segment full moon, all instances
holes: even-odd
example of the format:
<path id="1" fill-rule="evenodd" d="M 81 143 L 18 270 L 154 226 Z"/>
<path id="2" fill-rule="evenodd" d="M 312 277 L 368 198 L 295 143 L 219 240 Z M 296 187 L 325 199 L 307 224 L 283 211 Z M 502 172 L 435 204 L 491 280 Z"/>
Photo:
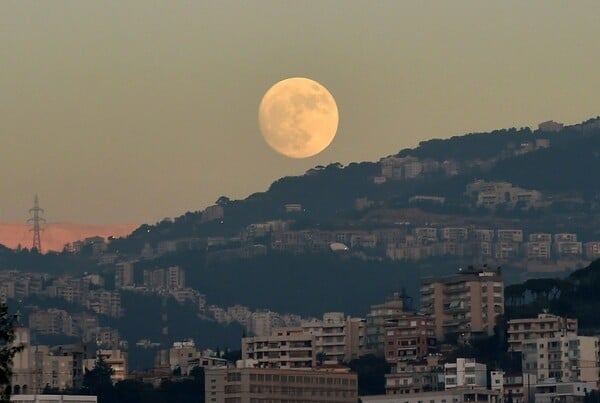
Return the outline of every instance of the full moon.
<path id="1" fill-rule="evenodd" d="M 335 100 L 329 91 L 322 84 L 307 78 L 295 77 L 283 80 L 272 86 L 265 94 L 260 104 L 259 111 L 259 122 L 261 131 L 268 145 L 281 154 L 293 158 L 305 158 L 313 156 L 319 153 L 329 146 L 336 134 L 339 119 L 338 110 Z"/>

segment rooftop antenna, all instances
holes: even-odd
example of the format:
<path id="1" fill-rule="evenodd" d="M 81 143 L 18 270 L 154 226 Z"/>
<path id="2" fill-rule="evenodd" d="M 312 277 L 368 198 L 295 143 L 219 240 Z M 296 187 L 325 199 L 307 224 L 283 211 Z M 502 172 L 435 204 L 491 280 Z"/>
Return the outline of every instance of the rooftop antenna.
<path id="1" fill-rule="evenodd" d="M 38 197 L 36 193 L 34 200 L 34 207 L 29 210 L 29 214 L 33 216 L 26 221 L 33 227 L 29 230 L 33 232 L 33 239 L 32 250 L 35 249 L 38 253 L 42 253 L 41 236 L 40 237 L 41 229 L 41 225 L 47 221 L 40 215 L 45 211 L 39 207 Z"/>

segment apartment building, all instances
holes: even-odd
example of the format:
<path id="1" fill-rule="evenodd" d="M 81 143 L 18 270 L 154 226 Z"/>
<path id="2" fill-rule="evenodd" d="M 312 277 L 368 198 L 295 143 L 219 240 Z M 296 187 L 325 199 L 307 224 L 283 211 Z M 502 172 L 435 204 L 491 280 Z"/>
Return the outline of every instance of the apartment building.
<path id="1" fill-rule="evenodd" d="M 129 287 L 134 285 L 134 269 L 133 262 L 123 262 L 117 264 L 115 268 L 115 288 Z"/>
<path id="2" fill-rule="evenodd" d="M 444 382 L 444 368 L 440 355 L 430 355 L 423 359 L 411 361 L 400 361 L 391 367 L 391 373 L 385 375 L 386 384 L 385 382 L 386 394 L 397 394 L 401 395 L 412 394 L 445 389 Z"/>
<path id="3" fill-rule="evenodd" d="M 501 260 L 514 259 L 520 255 L 520 243 L 516 242 L 505 241 L 501 241 L 494 244 L 494 255 L 497 259 Z"/>
<path id="4" fill-rule="evenodd" d="M 466 387 L 473 388 L 478 387 L 485 388 L 487 385 L 487 367 L 485 364 L 477 363 L 475 359 L 467 358 L 457 358 L 455 362 L 447 363 L 444 364 L 444 370 L 445 386 L 446 390 L 454 388 L 459 388 Z"/>
<path id="5" fill-rule="evenodd" d="M 592 389 L 598 390 L 599 375 L 598 354 L 599 350 L 598 343 L 598 337 L 582 336 L 572 333 L 557 333 L 554 337 L 547 338 L 530 339 L 522 343 L 522 367 L 524 373 L 535 375 L 538 382 L 543 382 L 554 379 L 563 382 L 585 382 Z"/>
<path id="6" fill-rule="evenodd" d="M 29 316 L 29 327 L 32 331 L 42 335 L 61 335 L 74 336 L 73 320 L 70 314 L 63 310 L 52 308 L 44 310 L 39 310 L 32 312 Z"/>
<path id="7" fill-rule="evenodd" d="M 554 380 L 550 380 L 538 383 L 535 386 L 533 402 L 538 403 L 576 402 L 585 402 L 586 395 L 594 389 L 591 389 L 588 384 L 581 382 L 562 382 Z"/>
<path id="8" fill-rule="evenodd" d="M 522 352 L 524 342 L 531 340 L 553 338 L 556 333 L 570 333 L 577 334 L 578 328 L 578 323 L 577 319 L 562 317 L 547 313 L 541 313 L 535 318 L 513 319 L 507 322 L 508 334 L 509 351 L 514 352 Z"/>
<path id="9" fill-rule="evenodd" d="M 552 234 L 548 233 L 530 233 L 528 237 L 528 241 L 531 242 L 543 242 L 552 243 Z"/>
<path id="10" fill-rule="evenodd" d="M 421 227 L 419 228 L 415 228 L 414 231 L 414 235 L 416 236 L 417 240 L 421 242 L 421 243 L 428 242 L 438 242 L 437 228 L 429 227 Z"/>
<path id="11" fill-rule="evenodd" d="M 497 232 L 497 237 L 498 241 L 502 242 L 506 242 L 517 243 L 523 242 L 523 231 L 520 229 L 498 229 Z"/>
<path id="12" fill-rule="evenodd" d="M 394 325 L 396 321 L 406 315 L 405 309 L 406 307 L 406 296 L 399 293 L 395 293 L 382 304 L 372 305 L 369 313 L 366 318 L 366 333 L 365 348 L 369 351 L 379 354 L 384 354 L 386 328 Z"/>
<path id="13" fill-rule="evenodd" d="M 361 396 L 360 398 L 362 403 L 442 403 L 465 402 L 492 403 L 498 403 L 502 401 L 502 397 L 499 391 L 482 388 L 477 388 L 455 388 L 442 391 L 434 391 L 417 393 L 409 395 L 381 395 Z"/>
<path id="14" fill-rule="evenodd" d="M 12 403 L 97 403 L 98 396 L 76 395 L 53 395 L 37 394 L 33 395 L 25 394 L 17 394 L 11 396 L 10 401 Z"/>
<path id="15" fill-rule="evenodd" d="M 446 241 L 455 242 L 465 242 L 468 238 L 468 228 L 459 227 L 457 228 L 447 227 L 441 229 L 442 239 Z"/>
<path id="16" fill-rule="evenodd" d="M 581 256 L 583 250 L 581 242 L 571 241 L 566 241 L 562 242 L 555 242 L 554 245 L 556 256 L 562 258 L 568 258 L 570 257 L 577 258 Z"/>
<path id="17" fill-rule="evenodd" d="M 149 290 L 153 290 L 153 291 L 165 289 L 166 287 L 166 276 L 165 269 L 156 269 L 152 270 L 143 270 L 143 283 L 145 287 Z"/>
<path id="18" fill-rule="evenodd" d="M 33 381 L 33 385 L 32 393 L 42 393 L 46 387 L 52 388 L 60 390 L 72 389 L 74 384 L 73 373 L 73 357 L 66 355 L 56 354 L 47 346 L 32 346 L 31 353 L 33 356 L 33 369 L 32 373 Z"/>
<path id="19" fill-rule="evenodd" d="M 185 288 L 185 271 L 178 266 L 171 266 L 166 271 L 166 281 L 167 289 L 172 290 L 177 290 Z"/>
<path id="20" fill-rule="evenodd" d="M 310 368 L 316 366 L 316 357 L 317 351 L 315 345 L 315 336 L 305 332 L 301 327 L 296 328 L 274 328 L 271 335 L 242 338 L 242 361 L 246 362 L 246 366 L 252 366 L 266 368 L 285 368 L 283 369 Z"/>
<path id="21" fill-rule="evenodd" d="M 554 243 L 569 242 L 577 242 L 577 234 L 573 233 L 557 233 L 553 235 L 554 241 Z"/>
<path id="22" fill-rule="evenodd" d="M 210 369 L 205 372 L 205 401 L 209 403 L 217 403 L 234 402 L 243 403 L 266 402 L 274 403 L 295 402 L 320 403 L 355 403 L 358 399 L 358 388 L 357 375 L 342 367 L 336 367 L 329 369 L 298 369 L 294 370 L 275 368 L 218 368 Z"/>
<path id="23" fill-rule="evenodd" d="M 467 185 L 465 193 L 476 200 L 477 206 L 481 206 L 490 209 L 494 209 L 501 205 L 506 205 L 512 208 L 519 206 L 526 207 L 539 207 L 542 203 L 543 195 L 538 191 L 525 189 L 513 186 L 510 182 L 487 182 L 482 180 L 478 180 Z"/>
<path id="24" fill-rule="evenodd" d="M 345 357 L 344 361 L 348 362 L 361 356 L 364 355 L 366 339 L 366 320 L 363 318 L 358 318 L 348 317 L 346 325 L 346 334 Z"/>
<path id="25" fill-rule="evenodd" d="M 315 337 L 315 348 L 318 354 L 323 354 L 326 363 L 336 363 L 344 361 L 348 361 L 359 356 L 364 348 L 364 320 L 357 318 L 346 317 L 342 312 L 328 312 L 323 314 L 322 320 L 314 319 L 303 321 L 301 324 L 302 329 Z"/>
<path id="26" fill-rule="evenodd" d="M 494 230 L 490 229 L 473 229 L 472 232 L 473 238 L 478 241 L 483 242 L 493 242 L 495 238 L 494 234 Z"/>
<path id="27" fill-rule="evenodd" d="M 384 352 L 386 360 L 391 363 L 395 363 L 399 361 L 414 360 L 419 360 L 427 356 L 435 351 L 436 345 L 434 323 L 431 317 L 425 315 L 408 313 L 403 316 L 395 320 L 393 324 L 385 329 L 384 344 Z"/>
<path id="28" fill-rule="evenodd" d="M 90 290 L 87 300 L 87 307 L 97 313 L 113 317 L 118 317 L 122 316 L 123 312 L 121 304 L 121 295 L 118 291 Z"/>
<path id="29" fill-rule="evenodd" d="M 597 242 L 588 242 L 584 244 L 585 256 L 586 258 L 590 260 L 594 260 L 600 258 L 600 242 L 595 241 Z"/>
<path id="30" fill-rule="evenodd" d="M 530 259 L 546 260 L 551 258 L 552 256 L 551 243 L 543 241 L 531 241 L 527 243 L 526 248 L 527 258 Z"/>
<path id="31" fill-rule="evenodd" d="M 491 371 L 490 376 L 492 390 L 496 390 L 500 392 L 505 402 L 508 402 L 510 398 L 513 403 L 524 403 L 533 402 L 533 394 L 535 383 L 535 377 L 531 376 L 524 376 L 523 373 L 516 373 L 500 371 Z"/>
<path id="32" fill-rule="evenodd" d="M 504 285 L 500 270 L 485 267 L 481 269 L 468 268 L 460 271 L 455 275 L 443 278 L 429 278 L 423 279 L 420 291 L 421 295 L 421 313 L 431 316 L 434 322 L 436 339 L 442 340 L 449 334 L 467 334 L 483 332 L 492 335 L 495 324 L 496 316 L 504 314 Z"/>

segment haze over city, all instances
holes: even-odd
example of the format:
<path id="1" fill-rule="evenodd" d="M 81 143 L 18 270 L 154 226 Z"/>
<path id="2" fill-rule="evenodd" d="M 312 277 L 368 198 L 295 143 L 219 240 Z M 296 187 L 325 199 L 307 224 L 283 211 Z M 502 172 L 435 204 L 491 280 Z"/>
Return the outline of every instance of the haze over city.
<path id="1" fill-rule="evenodd" d="M 487 3 L 460 0 L 451 2 L 384 1 L 373 4 L 360 1 L 328 2 L 185 2 L 107 1 L 0 2 L 0 173 L 0 222 L 23 222 L 36 192 L 51 222 L 69 221 L 87 224 L 143 223 L 202 209 L 223 195 L 238 199 L 267 188 L 272 181 L 287 175 L 299 175 L 315 165 L 379 159 L 425 139 L 507 127 L 533 126 L 550 119 L 572 124 L 598 114 L 600 87 L 598 40 L 600 36 L 600 2 L 510 1 Z M 257 116 L 259 103 L 266 90 L 278 80 L 295 76 L 311 77 L 327 87 L 337 101 L 340 117 L 337 136 L 329 147 L 314 157 L 295 161 L 277 154 L 261 138 Z"/>

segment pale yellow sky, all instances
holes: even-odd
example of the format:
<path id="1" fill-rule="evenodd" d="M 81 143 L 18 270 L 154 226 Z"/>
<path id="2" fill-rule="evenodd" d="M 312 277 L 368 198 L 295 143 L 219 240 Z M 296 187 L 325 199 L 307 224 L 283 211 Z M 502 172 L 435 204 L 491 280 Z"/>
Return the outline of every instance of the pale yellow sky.
<path id="1" fill-rule="evenodd" d="M 265 188 L 280 176 L 300 174 L 318 164 L 372 160 L 418 144 L 420 140 L 505 127 L 533 126 L 548 118 L 572 124 L 600 114 L 600 1 L 589 1 L 307 1 L 42 1 L 0 0 L 0 221 L 24 221 L 36 191 L 50 221 L 105 223 L 151 222 L 206 207 L 223 194 L 238 199 Z M 292 160 L 277 154 L 266 145 L 258 129 L 257 110 L 262 95 L 273 83 L 290 76 L 307 76 L 324 84 L 337 99 L 340 116 L 338 135 L 326 152 L 305 160 Z"/>

